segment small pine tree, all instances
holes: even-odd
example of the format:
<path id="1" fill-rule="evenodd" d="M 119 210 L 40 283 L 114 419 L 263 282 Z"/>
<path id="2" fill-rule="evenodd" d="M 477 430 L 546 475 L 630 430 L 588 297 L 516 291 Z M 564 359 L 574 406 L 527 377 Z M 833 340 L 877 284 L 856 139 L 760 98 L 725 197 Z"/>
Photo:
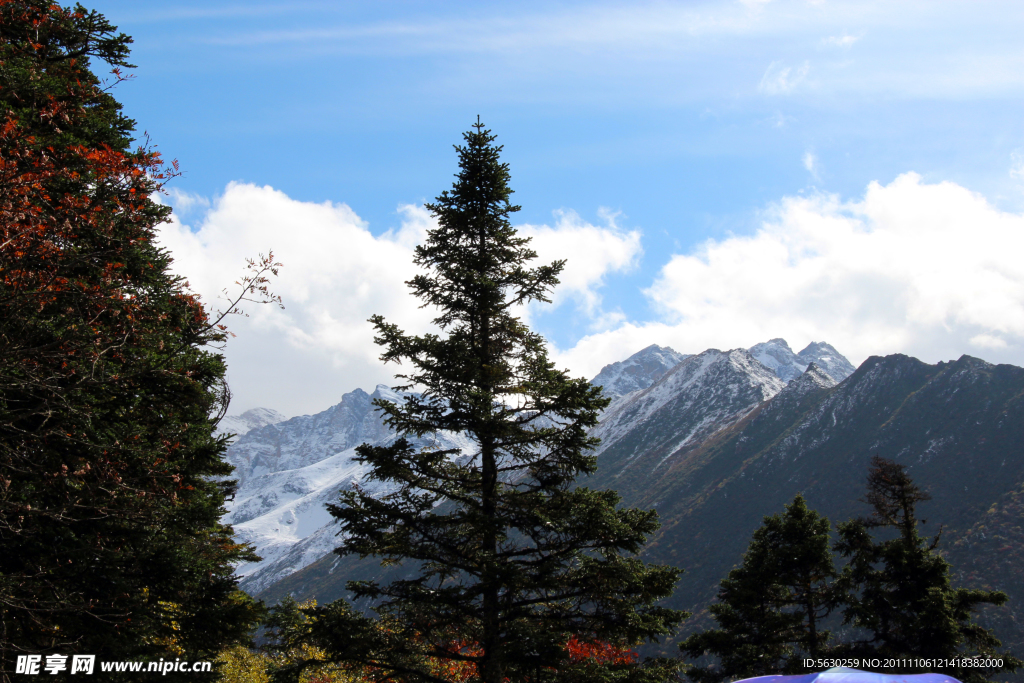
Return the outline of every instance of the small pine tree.
<path id="1" fill-rule="evenodd" d="M 698 683 L 715 683 L 722 680 L 766 675 L 804 672 L 802 658 L 822 656 L 831 635 L 820 624 L 832 609 L 836 599 L 833 581 L 836 575 L 829 546 L 830 522 L 807 507 L 802 496 L 798 495 L 782 515 L 766 516 L 762 525 L 754 534 L 742 563 L 721 582 L 717 601 L 709 609 L 719 628 L 693 634 L 680 644 L 680 649 L 691 659 L 713 654 L 718 660 L 717 664 L 693 667 L 686 672 L 689 677 Z"/>
<path id="2" fill-rule="evenodd" d="M 471 453 L 414 448 L 404 437 L 387 446 L 359 446 L 357 460 L 371 467 L 367 480 L 390 486 L 390 493 L 377 497 L 360 488 L 343 494 L 340 505 L 329 507 L 346 535 L 336 553 L 381 557 L 386 564 L 406 563 L 406 578 L 385 584 L 370 581 L 348 584 L 355 598 L 372 600 L 388 629 L 338 603 L 318 614 L 320 644 L 338 659 L 364 663 L 383 680 L 399 675 L 410 681 L 445 680 L 433 673 L 437 659 L 472 664 L 480 681 L 615 680 L 660 680 L 677 665 L 667 660 L 638 663 L 629 657 L 611 658 L 605 667 L 573 666 L 569 639 L 622 648 L 669 633 L 685 615 L 654 604 L 670 594 L 681 572 L 673 568 L 646 565 L 635 556 L 658 525 L 655 512 L 619 508 L 616 493 L 574 487 L 576 477 L 595 472 L 596 458 L 587 453 L 597 442 L 586 434 L 608 401 L 584 379 L 570 379 L 548 359 L 543 339 L 516 318 L 516 308 L 532 301 L 547 301 L 563 262 L 530 269 L 526 264 L 537 255 L 510 224 L 509 173 L 491 133 L 478 122 L 457 148 L 460 168 L 454 187 L 427 205 L 439 222 L 416 252 L 415 262 L 426 271 L 409 282 L 414 294 L 440 311 L 435 323 L 445 334 L 408 335 L 379 316 L 372 317 L 384 361 L 407 362 L 411 370 L 399 377 L 424 391 L 399 403 L 377 401 L 389 425 L 401 435 L 426 436 L 443 430 L 465 434 L 477 444 Z"/>
<path id="3" fill-rule="evenodd" d="M 972 615 L 983 605 L 1003 605 L 1007 599 L 1006 593 L 950 587 L 950 564 L 936 552 L 942 530 L 930 541 L 920 535 L 918 528 L 924 521 L 917 518 L 916 505 L 931 498 L 910 479 L 905 467 L 875 455 L 868 476 L 868 493 L 864 500 L 874 509 L 871 517 L 840 524 L 836 551 L 849 560 L 839 581 L 845 593 L 844 622 L 860 630 L 864 637 L 846 644 L 845 651 L 852 656 L 906 661 L 906 665 L 886 673 L 942 672 L 967 683 L 982 683 L 995 673 L 1016 670 L 1023 662 L 1014 656 L 996 652 L 1001 642 L 989 631 L 972 621 Z M 927 665 L 927 660 L 964 662 L 968 658 L 1003 661 L 1002 667 L 943 666 Z M 879 541 L 872 537 L 872 529 L 896 531 L 896 536 Z"/>

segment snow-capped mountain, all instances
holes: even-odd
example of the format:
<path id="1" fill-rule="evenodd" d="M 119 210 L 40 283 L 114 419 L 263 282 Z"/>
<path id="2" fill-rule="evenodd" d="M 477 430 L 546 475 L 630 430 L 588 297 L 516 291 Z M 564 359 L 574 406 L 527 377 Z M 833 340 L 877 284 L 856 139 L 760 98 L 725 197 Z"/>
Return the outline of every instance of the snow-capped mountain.
<path id="1" fill-rule="evenodd" d="M 355 447 L 363 443 L 385 444 L 396 436 L 384 425 L 372 402 L 376 398 L 397 402 L 403 398 L 384 385 L 379 385 L 372 395 L 358 389 L 343 396 L 340 403 L 316 415 L 297 417 L 249 431 L 230 446 L 227 458 L 236 468 L 233 476 L 240 482 L 234 498 L 228 502 L 224 521 L 233 525 L 237 540 L 254 544 L 263 561 L 243 564 L 238 569 L 242 588 L 252 593 L 322 557 L 338 545 L 336 525 L 324 506 L 337 501 L 339 492 L 362 480 L 366 469 L 354 460 Z M 418 445 L 472 450 L 472 443 L 463 436 L 442 434 L 435 440 L 409 439 Z M 385 492 L 379 483 L 364 484 L 372 494 L 375 486 Z"/>
<path id="2" fill-rule="evenodd" d="M 227 461 L 236 468 L 233 476 L 243 488 L 250 477 L 305 467 L 365 442 L 374 442 L 386 437 L 389 433 L 375 411 L 371 401 L 380 398 L 399 402 L 402 398 L 385 385 L 378 385 L 372 396 L 359 388 L 344 395 L 340 403 L 316 415 L 306 415 L 252 429 L 236 440 L 228 450 Z"/>
<path id="3" fill-rule="evenodd" d="M 235 416 L 226 416 L 220 422 L 216 430 L 217 434 L 234 434 L 238 436 L 244 435 L 253 429 L 257 429 L 284 421 L 286 417 L 274 410 L 267 408 L 254 408 Z"/>
<path id="4" fill-rule="evenodd" d="M 359 389 L 344 394 L 340 403 L 318 414 L 282 420 L 275 412 L 259 408 L 222 420 L 221 431 L 241 434 L 226 453 L 239 485 L 224 521 L 233 525 L 238 540 L 252 543 L 263 560 L 238 567 L 242 588 L 254 594 L 323 557 L 338 545 L 337 527 L 324 506 L 337 500 L 339 492 L 364 479 L 365 469 L 353 460 L 355 447 L 363 443 L 384 444 L 395 436 L 384 424 L 372 401 L 379 399 L 401 402 L 402 396 L 379 384 L 371 395 Z M 799 354 L 793 354 L 784 340 L 773 340 L 746 350 L 709 350 L 693 357 L 654 344 L 622 361 L 608 365 L 591 381 L 615 398 L 593 434 L 603 439 L 599 452 L 617 459 L 643 455 L 643 461 L 656 469 L 660 458 L 696 446 L 739 420 L 786 387 L 786 379 L 799 376 L 795 369 L 815 368 L 804 382 L 839 381 L 848 362 L 827 344 L 813 344 Z M 438 446 L 472 452 L 473 445 L 466 437 L 446 434 L 440 436 Z M 757 360 L 755 350 L 772 364 Z"/>
<path id="5" fill-rule="evenodd" d="M 655 457 L 654 468 L 658 463 L 657 458 L 666 457 L 688 446 L 696 445 L 740 419 L 752 410 L 781 391 L 787 384 L 743 348 L 724 352 L 712 349 L 695 356 L 688 357 L 648 388 L 632 395 L 609 412 L 591 434 L 602 439 L 598 454 L 614 452 L 616 459 L 632 460 L 638 456 Z"/>
<path id="6" fill-rule="evenodd" d="M 818 368 L 838 383 L 853 373 L 855 369 L 849 361 L 828 344 L 823 342 L 813 342 L 797 354 L 793 352 L 784 339 L 777 338 L 769 341 L 757 344 L 748 350 L 753 357 L 773 371 L 783 381 L 788 382 L 801 375 L 813 361 Z"/>
<path id="7" fill-rule="evenodd" d="M 1004 590 L 1010 597 L 1006 606 L 987 611 L 984 618 L 1012 652 L 1024 650 L 1024 537 L 1020 523 L 1024 509 L 1024 368 L 992 364 L 965 356 L 954 362 L 932 365 L 901 355 L 868 358 L 854 374 L 840 383 L 815 362 L 786 385 L 766 374 L 767 368 L 744 350 L 709 351 L 689 359 L 611 414 L 599 427 L 610 441 L 598 458 L 598 471 L 585 485 L 617 490 L 624 506 L 657 510 L 661 526 L 643 551 L 643 560 L 680 567 L 686 572 L 666 606 L 692 611 L 683 629 L 708 626 L 707 607 L 716 598 L 720 582 L 737 563 L 765 515 L 779 514 L 797 493 L 834 524 L 871 512 L 863 498 L 870 457 L 878 455 L 906 466 L 915 483 L 932 497 L 918 509 L 927 522 L 920 532 L 932 537 L 942 530 L 940 549 L 953 566 L 953 581 L 961 587 Z M 344 596 L 347 579 L 381 579 L 378 563 L 350 557 L 325 557 L 266 589 L 260 597 L 272 602 L 287 596 L 326 602 Z M 699 414 L 707 418 L 692 441 L 684 441 Z M 759 392 L 777 394 L 743 413 Z M 730 423 L 716 431 L 713 426 L 720 418 Z"/>
<path id="8" fill-rule="evenodd" d="M 668 347 L 661 347 L 657 345 L 651 345 L 624 360 L 604 366 L 599 374 L 591 380 L 591 384 L 602 387 L 604 395 L 613 399 L 613 404 L 622 397 L 649 387 L 691 354 L 681 354 Z"/>

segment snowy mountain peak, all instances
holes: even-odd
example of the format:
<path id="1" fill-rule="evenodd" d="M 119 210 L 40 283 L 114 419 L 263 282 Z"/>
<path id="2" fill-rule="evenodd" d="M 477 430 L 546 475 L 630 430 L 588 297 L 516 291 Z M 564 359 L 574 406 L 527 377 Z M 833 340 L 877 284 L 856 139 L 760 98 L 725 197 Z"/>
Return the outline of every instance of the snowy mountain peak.
<path id="1" fill-rule="evenodd" d="M 749 349 L 749 353 L 761 363 L 772 370 L 783 381 L 788 382 L 794 379 L 804 372 L 807 366 L 807 362 L 803 362 L 792 350 L 784 339 L 777 338 L 769 341 L 757 344 Z"/>
<path id="2" fill-rule="evenodd" d="M 856 368 L 832 346 L 824 342 L 812 342 L 797 354 L 802 361 L 815 364 L 838 383 L 842 381 L 853 373 Z"/>
<path id="3" fill-rule="evenodd" d="M 252 425 L 228 450 L 227 459 L 235 466 L 239 487 L 223 521 L 232 524 L 239 539 L 254 544 L 263 561 L 239 566 L 243 589 L 255 593 L 326 555 L 338 542 L 338 529 L 324 506 L 337 501 L 338 492 L 359 482 L 375 495 L 387 493 L 379 482 L 365 482 L 366 467 L 355 460 L 355 447 L 364 443 L 383 445 L 395 438 L 373 401 L 379 399 L 401 404 L 407 395 L 380 383 L 369 393 L 358 388 L 343 395 L 340 403 L 320 413 L 270 422 L 273 417 L 253 410 Z M 654 344 L 619 362 L 605 366 L 593 381 L 615 399 L 592 434 L 601 438 L 600 457 L 626 461 L 632 469 L 648 462 L 652 472 L 674 454 L 685 453 L 736 423 L 761 404 L 785 390 L 798 398 L 816 387 L 834 384 L 839 379 L 828 370 L 847 362 L 827 344 L 815 343 L 796 355 L 783 339 L 773 339 L 749 350 L 708 350 L 693 357 Z M 444 433 L 412 440 L 417 447 L 435 446 L 471 454 L 478 447 L 468 436 Z"/>
<path id="4" fill-rule="evenodd" d="M 605 416 L 591 434 L 603 440 L 597 452 L 603 452 L 614 447 L 623 448 L 618 442 L 626 437 L 638 442 L 633 455 L 640 455 L 640 450 L 670 453 L 703 440 L 740 419 L 751 410 L 783 389 L 786 383 L 745 349 L 736 349 L 726 352 L 710 349 L 700 354 L 686 358 L 651 386 L 625 399 Z"/>
<path id="5" fill-rule="evenodd" d="M 371 396 L 360 388 L 343 395 L 340 403 L 318 414 L 300 416 L 251 430 L 236 440 L 228 450 L 226 460 L 236 468 L 233 476 L 243 488 L 249 479 L 275 472 L 304 467 L 320 461 L 337 453 L 365 442 L 372 442 L 384 437 L 388 432 L 381 422 L 376 409 L 371 402 Z"/>
<path id="6" fill-rule="evenodd" d="M 259 407 L 244 412 L 240 415 L 227 416 L 222 419 L 215 430 L 218 435 L 231 433 L 240 436 L 254 429 L 258 429 L 271 424 L 275 424 L 285 420 L 285 416 L 272 409 Z"/>
<path id="7" fill-rule="evenodd" d="M 802 375 L 811 363 L 816 363 L 820 370 L 838 383 L 854 372 L 854 368 L 849 361 L 828 344 L 823 342 L 813 342 L 798 354 L 793 352 L 785 339 L 777 338 L 753 346 L 749 350 L 750 354 L 765 366 L 773 370 L 778 377 L 787 383 Z"/>
<path id="8" fill-rule="evenodd" d="M 591 380 L 591 384 L 602 387 L 604 395 L 616 399 L 631 393 L 648 388 L 684 359 L 689 357 L 689 354 L 681 354 L 668 347 L 663 347 L 652 344 L 622 361 L 606 365 L 596 377 Z"/>
<path id="9" fill-rule="evenodd" d="M 370 396 L 371 400 L 381 399 L 395 403 L 403 403 L 403 397 L 401 393 L 395 391 L 387 385 L 383 384 L 377 384 L 374 391 Z"/>
<path id="10" fill-rule="evenodd" d="M 403 396 L 384 385 L 378 385 L 371 395 L 359 388 L 344 395 L 340 403 L 316 415 L 298 417 L 248 433 L 229 448 L 227 459 L 235 465 L 239 487 L 223 521 L 232 524 L 237 538 L 255 545 L 263 561 L 244 564 L 236 569 L 242 577 L 241 587 L 254 594 L 276 581 L 323 557 L 338 544 L 337 527 L 324 506 L 337 501 L 339 492 L 364 479 L 368 467 L 356 461 L 354 448 L 364 443 L 381 445 L 392 440 L 395 434 L 384 425 L 380 411 L 371 403 L 375 397 L 400 402 Z M 474 445 L 467 436 L 441 433 L 423 437 L 408 437 L 417 448 L 432 445 L 448 450 L 472 451 Z M 364 489 L 374 494 L 386 492 L 383 483 L 363 481 Z"/>

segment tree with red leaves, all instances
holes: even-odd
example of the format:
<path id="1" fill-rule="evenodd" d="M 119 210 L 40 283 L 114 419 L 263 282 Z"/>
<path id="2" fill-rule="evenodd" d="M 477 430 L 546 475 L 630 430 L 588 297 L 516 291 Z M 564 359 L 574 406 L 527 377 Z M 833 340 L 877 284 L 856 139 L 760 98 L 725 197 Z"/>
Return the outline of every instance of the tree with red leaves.
<path id="1" fill-rule="evenodd" d="M 184 659 L 210 659 L 224 644 L 244 639 L 259 610 L 235 586 L 233 563 L 254 557 L 220 522 L 231 469 L 222 459 L 227 440 L 213 434 L 228 399 L 223 359 L 216 349 L 226 333 L 182 280 L 169 272 L 170 256 L 154 244 L 156 226 L 167 220 L 170 209 L 150 199 L 177 170 L 149 148 L 132 146 L 133 123 L 90 69 L 91 60 L 105 61 L 114 68 L 113 83 L 123 80 L 130 40 L 94 11 L 64 8 L 43 0 L 0 0 L 0 549 L 0 675 L 6 680 L 17 654 L 86 653 L 113 660 L 166 657 L 171 647 Z M 243 298 L 265 285 L 264 273 L 276 266 L 270 258 L 243 282 Z"/>
<path id="2" fill-rule="evenodd" d="M 305 683 L 348 681 L 409 683 L 423 679 L 453 683 L 471 683 L 480 679 L 477 661 L 486 653 L 479 643 L 458 638 L 432 641 L 421 632 L 410 632 L 397 620 L 382 620 L 373 624 L 378 646 L 377 651 L 366 651 L 359 662 L 323 664 L 329 653 L 317 635 L 328 625 L 313 601 L 299 604 L 289 597 L 271 608 L 265 635 L 268 639 L 264 647 L 276 661 L 275 680 L 294 680 L 301 669 Z M 635 650 L 603 640 L 572 635 L 557 648 L 561 654 L 556 666 L 539 666 L 514 679 L 526 683 L 546 681 L 586 682 L 631 680 L 661 681 L 672 674 L 672 666 L 662 669 L 659 676 L 652 670 L 638 672 L 639 656 Z M 381 653 L 388 643 L 400 642 L 407 646 L 401 673 L 389 667 Z M 513 680 L 506 676 L 502 682 Z"/>

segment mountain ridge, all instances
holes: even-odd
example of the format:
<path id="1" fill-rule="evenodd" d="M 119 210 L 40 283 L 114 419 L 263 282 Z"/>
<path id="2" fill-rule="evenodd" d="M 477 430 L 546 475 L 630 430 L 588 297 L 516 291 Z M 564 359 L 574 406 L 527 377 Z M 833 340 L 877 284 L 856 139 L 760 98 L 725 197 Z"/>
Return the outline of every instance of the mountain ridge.
<path id="1" fill-rule="evenodd" d="M 227 459 L 235 468 L 238 490 L 223 520 L 233 525 L 237 539 L 253 544 L 263 560 L 238 567 L 241 588 L 255 594 L 265 590 L 277 581 L 327 555 L 337 544 L 336 531 L 324 505 L 337 499 L 338 492 L 361 481 L 366 472 L 352 461 L 355 447 L 362 443 L 385 444 L 395 436 L 383 423 L 372 403 L 376 398 L 399 402 L 403 396 L 380 384 L 371 395 L 358 388 L 343 395 L 341 402 L 318 414 L 259 424 L 239 437 L 228 450 Z M 615 400 L 605 411 L 595 435 L 606 437 L 603 449 L 614 444 L 619 434 L 632 431 L 637 421 L 671 425 L 664 438 L 677 442 L 699 442 L 736 421 L 758 404 L 787 385 L 743 348 L 727 351 L 709 350 L 697 355 L 680 354 L 669 348 L 650 345 L 621 362 L 606 365 L 592 382 L 606 387 Z M 472 450 L 472 445 L 459 435 L 443 435 L 444 447 Z M 687 415 L 690 419 L 665 420 L 664 416 L 675 411 Z M 789 368 L 795 361 L 784 356 L 776 367 Z M 789 349 L 784 340 L 773 340 L 771 347 Z M 245 413 L 249 418 L 266 416 L 258 410 Z M 826 344 L 826 353 L 839 354 Z"/>
<path id="2" fill-rule="evenodd" d="M 933 497 L 920 505 L 919 514 L 930 521 L 923 532 L 933 536 L 943 524 L 940 550 L 953 564 L 954 582 L 961 587 L 1005 590 L 1011 597 L 1008 608 L 987 608 L 980 617 L 982 625 L 996 626 L 1008 649 L 1024 647 L 1024 571 L 1024 536 L 1020 533 L 1024 501 L 1024 369 L 968 357 L 932 365 L 902 354 L 869 358 L 846 379 L 838 383 L 815 363 L 776 393 L 701 441 L 676 448 L 673 435 L 635 423 L 636 431 L 612 443 L 598 455 L 598 471 L 584 485 L 618 490 L 624 505 L 656 509 L 663 524 L 643 553 L 644 560 L 676 565 L 686 571 L 669 605 L 694 612 L 680 636 L 710 624 L 707 607 L 716 596 L 719 582 L 740 559 L 763 516 L 777 513 L 800 492 L 812 507 L 836 522 L 870 513 L 862 500 L 869 461 L 876 454 L 907 466 L 911 477 Z M 288 595 L 326 600 L 344 596 L 344 580 L 377 576 L 381 570 L 371 563 L 336 556 L 323 558 L 273 585 L 259 595 L 272 601 Z"/>

